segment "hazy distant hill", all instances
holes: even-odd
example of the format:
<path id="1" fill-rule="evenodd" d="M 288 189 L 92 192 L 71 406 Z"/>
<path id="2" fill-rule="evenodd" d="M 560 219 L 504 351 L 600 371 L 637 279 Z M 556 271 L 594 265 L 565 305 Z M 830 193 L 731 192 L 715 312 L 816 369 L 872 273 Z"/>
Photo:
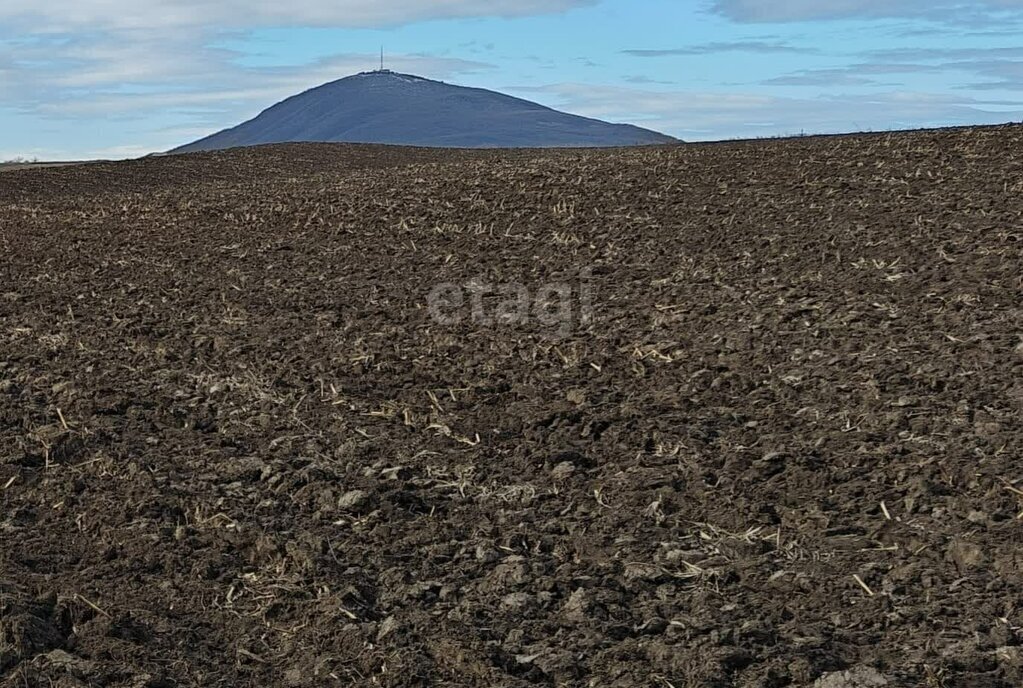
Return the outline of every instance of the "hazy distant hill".
<path id="1" fill-rule="evenodd" d="M 561 112 L 532 102 L 488 90 L 456 86 L 424 78 L 387 71 L 361 73 L 315 88 L 277 103 L 252 120 L 171 151 L 177 153 L 286 142 L 348 142 L 450 147 L 576 147 L 648 145 L 677 142 L 672 137 L 631 125 L 610 123 Z"/>

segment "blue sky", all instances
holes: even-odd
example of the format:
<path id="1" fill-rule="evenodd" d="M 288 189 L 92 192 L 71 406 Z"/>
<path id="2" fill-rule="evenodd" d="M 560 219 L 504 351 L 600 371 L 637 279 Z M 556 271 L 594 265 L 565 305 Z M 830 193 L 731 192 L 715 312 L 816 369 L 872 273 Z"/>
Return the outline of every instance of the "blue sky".
<path id="1" fill-rule="evenodd" d="M 43 159 L 122 158 L 169 149 L 249 118 L 290 94 L 376 66 L 380 45 L 386 46 L 390 69 L 505 92 L 580 114 L 640 124 L 689 140 L 698 140 L 1023 121 L 1023 0 L 429 0 L 50 0 L 1 0 L 0 5 L 0 160 L 23 156 Z"/>

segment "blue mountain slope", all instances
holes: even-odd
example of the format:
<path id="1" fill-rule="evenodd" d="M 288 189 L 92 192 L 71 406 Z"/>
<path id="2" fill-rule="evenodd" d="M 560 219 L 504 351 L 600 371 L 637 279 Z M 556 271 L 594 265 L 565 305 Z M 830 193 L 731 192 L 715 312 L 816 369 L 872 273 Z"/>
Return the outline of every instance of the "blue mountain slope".
<path id="1" fill-rule="evenodd" d="M 171 151 L 179 153 L 286 142 L 339 142 L 393 144 L 432 147 L 581 147 L 649 145 L 678 142 L 672 137 L 631 125 L 610 123 L 560 112 L 525 100 L 482 89 L 462 87 L 389 71 L 378 71 L 359 74 L 335 81 L 286 99 L 247 122 Z"/>

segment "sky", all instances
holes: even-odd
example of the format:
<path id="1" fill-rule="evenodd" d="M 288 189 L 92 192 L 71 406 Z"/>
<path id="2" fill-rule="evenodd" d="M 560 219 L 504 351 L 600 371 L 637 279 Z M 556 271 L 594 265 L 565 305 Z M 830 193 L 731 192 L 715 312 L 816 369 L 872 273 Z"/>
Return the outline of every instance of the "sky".
<path id="1" fill-rule="evenodd" d="M 381 45 L 390 69 L 459 84 L 496 90 L 578 114 L 644 126 L 692 141 L 1023 121 L 1023 0 L 429 0 L 0 0 L 0 161 L 21 157 L 46 160 L 132 157 L 167 150 L 245 120 L 286 97 L 320 84 L 377 67 Z"/>

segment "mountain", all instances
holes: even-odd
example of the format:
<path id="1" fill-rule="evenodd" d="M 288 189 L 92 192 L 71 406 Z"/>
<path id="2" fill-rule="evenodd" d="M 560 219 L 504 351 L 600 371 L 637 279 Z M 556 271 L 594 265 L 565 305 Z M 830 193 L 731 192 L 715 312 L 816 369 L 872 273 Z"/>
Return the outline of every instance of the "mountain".
<path id="1" fill-rule="evenodd" d="M 171 151 L 171 154 L 285 142 L 337 142 L 395 144 L 426 147 L 507 148 L 536 147 L 609 147 L 675 143 L 677 139 L 629 124 L 614 124 L 557 111 L 539 104 L 484 89 L 462 87 L 420 77 L 382 70 L 362 73 L 322 85 L 278 103 L 251 120 Z"/>

